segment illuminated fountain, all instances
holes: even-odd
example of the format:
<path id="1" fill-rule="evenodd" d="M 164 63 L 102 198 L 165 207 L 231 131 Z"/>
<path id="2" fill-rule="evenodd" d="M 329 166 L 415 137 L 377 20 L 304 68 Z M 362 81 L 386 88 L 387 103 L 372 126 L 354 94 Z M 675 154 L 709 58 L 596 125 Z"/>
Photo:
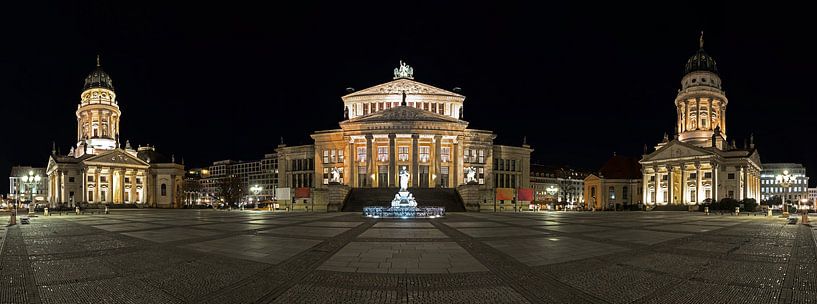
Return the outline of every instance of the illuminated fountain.
<path id="1" fill-rule="evenodd" d="M 411 193 L 407 190 L 408 186 L 409 174 L 404 165 L 401 170 L 399 176 L 400 189 L 392 201 L 390 207 L 371 206 L 363 208 L 363 214 L 368 217 L 372 217 L 376 218 L 385 217 L 416 218 L 434 218 L 443 216 L 445 212 L 444 207 L 417 207 L 417 202 Z"/>

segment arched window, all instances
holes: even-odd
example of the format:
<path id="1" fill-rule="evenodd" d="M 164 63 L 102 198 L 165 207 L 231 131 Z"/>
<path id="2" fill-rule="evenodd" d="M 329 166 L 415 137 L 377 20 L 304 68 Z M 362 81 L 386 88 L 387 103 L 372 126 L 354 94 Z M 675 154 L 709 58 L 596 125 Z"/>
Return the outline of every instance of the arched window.
<path id="1" fill-rule="evenodd" d="M 167 188 L 166 184 L 161 184 L 161 194 L 162 196 L 166 196 L 167 194 Z"/>
<path id="2" fill-rule="evenodd" d="M 610 186 L 609 189 L 609 195 L 610 199 L 615 199 L 615 190 L 614 186 Z"/>
<path id="3" fill-rule="evenodd" d="M 595 198 L 596 194 L 596 192 L 595 187 L 591 187 L 591 198 Z"/>

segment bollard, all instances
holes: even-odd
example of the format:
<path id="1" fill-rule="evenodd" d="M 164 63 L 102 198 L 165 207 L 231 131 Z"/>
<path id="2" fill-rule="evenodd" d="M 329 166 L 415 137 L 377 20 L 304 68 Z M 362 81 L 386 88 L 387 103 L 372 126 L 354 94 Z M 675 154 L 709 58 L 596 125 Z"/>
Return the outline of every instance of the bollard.
<path id="1" fill-rule="evenodd" d="M 767 215 L 768 217 L 772 217 L 772 210 L 770 207 L 767 211 Z"/>
<path id="2" fill-rule="evenodd" d="M 49 210 L 46 206 L 44 209 L 44 216 L 49 216 Z"/>
<path id="3" fill-rule="evenodd" d="M 735 215 L 738 216 L 740 212 L 740 211 L 739 207 L 735 207 Z"/>
<path id="4" fill-rule="evenodd" d="M 705 214 L 705 215 L 709 215 L 709 208 L 708 206 L 704 208 Z"/>
<path id="5" fill-rule="evenodd" d="M 105 206 L 105 214 L 109 214 L 108 206 Z"/>
<path id="6" fill-rule="evenodd" d="M 80 214 L 80 209 L 77 205 L 75 208 L 75 212 L 77 216 L 78 215 Z"/>

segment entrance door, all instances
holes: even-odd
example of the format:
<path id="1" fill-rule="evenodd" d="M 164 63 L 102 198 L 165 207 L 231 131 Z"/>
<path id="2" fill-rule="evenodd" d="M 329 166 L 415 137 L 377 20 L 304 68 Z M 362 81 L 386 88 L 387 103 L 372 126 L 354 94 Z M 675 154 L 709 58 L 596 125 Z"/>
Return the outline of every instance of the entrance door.
<path id="1" fill-rule="evenodd" d="M 419 187 L 424 188 L 428 188 L 429 186 L 429 166 L 419 166 L 418 179 L 419 177 Z"/>
<path id="2" fill-rule="evenodd" d="M 389 178 L 388 180 L 389 175 L 388 170 L 389 170 L 389 166 L 379 166 L 378 175 L 378 187 L 383 188 L 385 188 L 389 186 Z"/>

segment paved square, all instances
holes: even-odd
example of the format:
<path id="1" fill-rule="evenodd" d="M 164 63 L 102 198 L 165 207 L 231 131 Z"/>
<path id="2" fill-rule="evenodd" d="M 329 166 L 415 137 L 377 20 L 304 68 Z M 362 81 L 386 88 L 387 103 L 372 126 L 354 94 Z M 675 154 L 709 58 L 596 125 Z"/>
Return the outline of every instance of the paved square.
<path id="1" fill-rule="evenodd" d="M 544 238 L 534 238 L 507 240 L 485 241 L 486 244 L 499 250 L 525 264 L 531 266 L 535 266 L 551 264 L 617 253 L 627 251 L 627 248 L 595 242 L 588 241 L 566 237 L 548 237 Z"/>
<path id="2" fill-rule="evenodd" d="M 438 229 L 428 228 L 408 229 L 398 228 L 370 228 L 359 236 L 359 238 L 449 238 Z"/>
<path id="3" fill-rule="evenodd" d="M 185 245 L 183 247 L 211 253 L 215 253 L 224 255 L 264 263 L 277 264 L 322 242 L 317 240 L 310 240 L 254 235 L 240 235 L 216 240 L 202 242 Z"/>
<path id="4" fill-rule="evenodd" d="M 317 269 L 346 272 L 391 273 L 450 273 L 488 271 L 487 269 L 455 242 L 351 242 Z"/>
<path id="5" fill-rule="evenodd" d="M 363 218 L 359 213 L 320 213 L 196 210 L 138 210 L 115 210 L 112 214 L 44 216 L 31 218 L 31 224 L 0 228 L 0 303 L 450 303 L 810 303 L 817 294 L 817 227 L 785 224 L 782 219 L 759 216 L 706 215 L 687 212 L 622 212 L 454 213 L 432 220 L 400 220 Z"/>
<path id="6" fill-rule="evenodd" d="M 166 229 L 131 232 L 123 233 L 122 234 L 155 242 L 163 243 L 211 236 L 221 234 L 218 232 L 205 230 L 186 228 L 168 228 Z"/>

